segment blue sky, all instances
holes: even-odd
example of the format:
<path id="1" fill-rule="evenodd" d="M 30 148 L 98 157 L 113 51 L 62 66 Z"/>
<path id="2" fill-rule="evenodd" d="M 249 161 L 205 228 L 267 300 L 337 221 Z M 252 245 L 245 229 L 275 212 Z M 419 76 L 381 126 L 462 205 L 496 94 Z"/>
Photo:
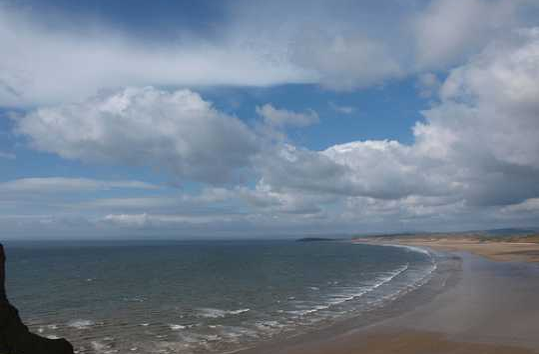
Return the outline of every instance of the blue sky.
<path id="1" fill-rule="evenodd" d="M 539 30 L 537 2 L 525 0 L 331 1 L 154 1 L 18 1 L 0 1 L 0 225 L 8 238 L 273 237 L 317 233 L 323 234 L 458 230 L 539 225 Z"/>

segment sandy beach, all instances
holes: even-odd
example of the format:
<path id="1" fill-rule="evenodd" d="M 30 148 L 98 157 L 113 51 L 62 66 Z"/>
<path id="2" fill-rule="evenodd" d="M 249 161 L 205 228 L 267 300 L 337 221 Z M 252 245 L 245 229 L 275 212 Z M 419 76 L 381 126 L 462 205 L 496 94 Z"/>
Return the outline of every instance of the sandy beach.
<path id="1" fill-rule="evenodd" d="M 495 261 L 524 262 L 539 262 L 539 236 L 535 235 L 534 236 L 508 237 L 498 240 L 492 237 L 468 236 L 454 236 L 448 237 L 435 235 L 431 236 L 426 236 L 386 237 L 380 237 L 365 239 L 358 239 L 357 242 L 365 243 L 388 243 L 424 247 L 436 250 L 447 251 L 464 251 L 488 258 Z"/>
<path id="2" fill-rule="evenodd" d="M 461 354 L 474 353 L 539 353 L 539 306 L 536 299 L 539 288 L 539 268 L 536 264 L 521 262 L 498 262 L 493 260 L 530 260 L 530 247 L 535 253 L 535 245 L 509 245 L 503 244 L 482 246 L 474 244 L 458 245 L 445 241 L 431 249 L 443 250 L 445 256 L 456 268 L 438 271 L 438 284 L 426 284 L 424 288 L 406 296 L 395 304 L 399 309 L 367 324 L 359 318 L 355 328 L 353 322 L 295 338 L 290 340 L 243 352 L 242 354 L 267 354 L 271 353 L 294 354 L 366 354 L 399 353 L 404 354 L 457 353 Z M 432 241 L 407 242 L 408 245 L 431 246 Z M 423 296 L 421 292 L 427 292 L 429 287 L 435 290 L 435 295 Z M 484 254 L 488 259 L 477 254 Z"/>

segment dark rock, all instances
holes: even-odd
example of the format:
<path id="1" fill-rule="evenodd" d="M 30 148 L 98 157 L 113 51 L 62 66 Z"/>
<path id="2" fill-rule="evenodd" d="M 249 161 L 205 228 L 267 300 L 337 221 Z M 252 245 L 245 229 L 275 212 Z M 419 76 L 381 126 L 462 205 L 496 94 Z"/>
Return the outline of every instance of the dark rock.
<path id="1" fill-rule="evenodd" d="M 5 287 L 5 253 L 2 245 L 0 243 L 0 353 L 5 354 L 73 354 L 73 347 L 66 339 L 52 339 L 44 338 L 30 332 L 20 318 L 17 309 L 8 302 Z"/>

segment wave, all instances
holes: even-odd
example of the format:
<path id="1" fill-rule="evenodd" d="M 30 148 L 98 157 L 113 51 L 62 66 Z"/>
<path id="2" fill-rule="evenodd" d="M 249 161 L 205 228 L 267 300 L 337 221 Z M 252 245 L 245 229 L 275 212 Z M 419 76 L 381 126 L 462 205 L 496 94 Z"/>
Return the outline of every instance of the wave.
<path id="1" fill-rule="evenodd" d="M 179 353 L 190 354 L 203 352 L 213 353 L 230 351 L 279 336 L 291 336 L 354 316 L 359 316 L 365 311 L 383 307 L 428 281 L 428 276 L 436 268 L 435 259 L 436 254 L 417 247 L 387 244 L 382 246 L 400 247 L 403 251 L 380 250 L 381 257 L 371 260 L 368 256 L 365 263 L 361 260 L 311 277 L 293 284 L 283 283 L 283 291 L 278 287 L 272 288 L 272 297 L 266 297 L 259 303 L 257 298 L 240 298 L 238 302 L 230 303 L 229 293 L 216 301 L 213 295 L 205 302 L 205 294 L 191 302 L 166 302 L 162 304 L 151 297 L 144 297 L 139 294 L 128 294 L 122 298 L 114 295 L 117 301 L 123 301 L 121 305 L 132 311 L 125 317 L 110 318 L 97 312 L 91 316 L 96 322 L 86 319 L 67 321 L 80 315 L 76 314 L 60 319 L 50 318 L 60 325 L 50 328 L 45 325 L 39 326 L 41 335 L 70 334 L 74 338 L 82 338 L 79 342 L 84 344 L 82 353 L 110 354 L 114 353 Z M 118 334 L 118 340 L 109 341 L 103 336 L 111 333 Z M 408 251 L 422 253 L 434 260 L 431 266 L 426 257 L 407 253 Z M 298 271 L 313 271 L 299 263 Z M 392 257 L 386 262 L 384 257 L 386 253 Z M 129 305 L 128 301 L 142 303 Z M 357 258 L 349 258 L 354 262 Z"/>
<path id="2" fill-rule="evenodd" d="M 327 305 L 323 305 L 315 306 L 315 307 L 303 310 L 297 310 L 287 311 L 287 313 L 300 316 L 304 316 L 313 313 L 330 308 L 331 306 L 331 304 Z"/>
<path id="3" fill-rule="evenodd" d="M 385 244 L 376 244 L 376 246 L 388 247 L 392 247 L 405 249 L 418 253 L 424 254 L 428 256 L 432 259 L 432 253 L 428 250 L 427 249 L 415 246 L 396 244 L 387 244 L 383 243 Z"/>
<path id="4" fill-rule="evenodd" d="M 78 320 L 73 320 L 67 323 L 67 326 L 72 328 L 79 329 L 87 329 L 95 325 L 95 322 L 91 321 L 92 320 L 76 319 Z"/>
<path id="5" fill-rule="evenodd" d="M 427 249 L 421 247 L 405 245 L 395 244 L 380 244 L 380 246 L 383 246 L 401 248 L 406 249 L 410 251 L 427 255 L 430 259 L 431 262 L 433 266 L 427 274 L 427 275 L 418 281 L 418 283 L 419 283 L 431 274 L 437 269 L 437 263 L 435 257 L 432 252 Z"/>
<path id="6" fill-rule="evenodd" d="M 201 317 L 210 318 L 222 318 L 231 315 L 237 315 L 245 313 L 251 310 L 248 308 L 233 310 L 226 310 L 211 308 L 201 308 L 199 309 L 198 310 L 199 314 L 197 314 Z"/>
<path id="7" fill-rule="evenodd" d="M 94 353 L 99 354 L 113 354 L 118 353 L 118 350 L 114 349 L 114 345 L 109 343 L 103 343 L 109 339 L 105 338 L 103 340 L 104 341 L 94 340 L 90 342 L 91 347 Z"/>
<path id="8" fill-rule="evenodd" d="M 396 277 L 405 272 L 409 267 L 408 263 L 404 266 L 397 268 L 394 272 L 390 272 L 386 276 L 375 279 L 375 283 L 373 285 L 361 288 L 360 291 L 349 296 L 345 296 L 343 297 L 338 295 L 337 299 L 330 301 L 330 305 L 336 305 L 359 298 L 387 283 L 391 281 Z"/>
<path id="9" fill-rule="evenodd" d="M 259 321 L 255 323 L 255 327 L 260 330 L 265 331 L 272 331 L 276 329 L 280 329 L 286 326 L 286 325 L 279 322 L 280 321 L 272 320 L 268 320 L 264 321 Z"/>
<path id="10" fill-rule="evenodd" d="M 175 331 L 177 330 L 181 330 L 187 328 L 185 325 L 174 324 L 170 324 L 168 325 L 171 330 Z"/>
<path id="11" fill-rule="evenodd" d="M 390 282 L 397 277 L 405 272 L 409 269 L 409 263 L 406 264 L 398 268 L 391 272 L 386 273 L 382 276 L 375 279 L 374 284 L 359 288 L 359 291 L 330 295 L 330 299 L 326 304 L 316 306 L 306 309 L 287 311 L 287 313 L 300 316 L 304 316 L 323 311 L 350 301 L 355 300 L 365 295 Z M 414 281 L 407 286 L 405 290 L 400 291 L 396 294 L 388 294 L 392 297 L 397 297 L 423 285 L 430 279 L 430 275 L 438 268 L 433 254 L 427 250 L 419 247 L 404 245 L 382 244 L 379 246 L 396 247 L 404 249 L 409 251 L 423 254 L 428 256 L 432 264 L 420 278 L 414 279 Z M 382 299 L 387 299 L 387 296 L 383 296 Z"/>
<path id="12" fill-rule="evenodd" d="M 141 303 L 146 301 L 147 300 L 143 297 L 139 297 L 135 296 L 136 297 L 124 297 L 122 300 L 126 302 L 137 302 Z"/>
<path id="13" fill-rule="evenodd" d="M 319 312 L 320 311 L 327 310 L 334 306 L 342 304 L 346 302 L 354 300 L 371 292 L 383 285 L 390 282 L 395 278 L 409 269 L 409 264 L 407 264 L 402 266 L 391 272 L 385 273 L 383 277 L 376 278 L 374 284 L 365 287 L 361 287 L 358 292 L 356 288 L 355 292 L 343 294 L 343 293 L 331 295 L 329 296 L 329 300 L 324 304 L 319 305 L 306 309 L 287 311 L 287 313 L 298 316 L 304 316 Z"/>

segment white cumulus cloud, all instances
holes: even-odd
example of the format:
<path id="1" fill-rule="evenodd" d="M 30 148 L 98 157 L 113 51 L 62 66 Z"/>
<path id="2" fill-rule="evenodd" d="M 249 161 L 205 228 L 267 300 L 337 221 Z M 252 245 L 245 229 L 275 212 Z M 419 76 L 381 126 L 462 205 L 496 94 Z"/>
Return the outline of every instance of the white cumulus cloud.
<path id="1" fill-rule="evenodd" d="M 265 86 L 286 83 L 305 83 L 314 81 L 312 75 L 281 58 L 280 50 L 271 51 L 260 47 L 248 46 L 246 40 L 237 41 L 233 39 L 216 42 L 184 35 L 181 39 L 154 43 L 137 39 L 125 34 L 118 33 L 112 26 L 82 21 L 76 32 L 62 24 L 60 19 L 55 29 L 41 23 L 40 18 L 0 3 L 0 41 L 2 45 L 0 59 L 0 106 L 28 106 L 78 101 L 97 94 L 101 90 L 129 86 L 163 85 L 188 86 L 240 85 L 251 86 Z"/>
<path id="2" fill-rule="evenodd" d="M 55 153 L 65 158 L 97 162 L 156 167 L 167 171 L 179 178 L 190 178 L 213 183 L 228 182 L 243 168 L 248 166 L 251 156 L 256 153 L 258 148 L 254 134 L 238 119 L 220 112 L 196 93 L 188 90 L 169 92 L 147 87 L 125 89 L 109 95 L 101 95 L 82 102 L 38 109 L 15 118 L 16 131 L 28 137 L 32 146 L 39 150 Z"/>
<path id="3" fill-rule="evenodd" d="M 95 23 L 88 19 L 80 19 L 75 31 L 58 16 L 52 28 L 37 14 L 0 3 L 0 41 L 2 48 L 0 59 L 0 106 L 23 107 L 80 101 L 96 94 L 101 90 L 128 86 L 211 87 L 224 85 L 261 87 L 284 84 L 317 84 L 332 90 L 355 90 L 429 71 L 444 70 L 463 63 L 469 55 L 480 52 L 485 43 L 514 29 L 538 22 L 523 15 L 537 9 L 536 2 L 529 0 L 435 0 L 420 2 L 394 1 L 391 6 L 380 6 L 370 2 L 330 1 L 297 1 L 293 4 L 280 0 L 270 2 L 240 1 L 227 4 L 229 16 L 219 22 L 219 36 L 207 38 L 179 26 L 176 38 L 139 39 L 127 32 L 119 32 L 113 24 Z"/>
<path id="4" fill-rule="evenodd" d="M 117 189 L 157 189 L 158 187 L 146 182 L 131 180 L 125 180 L 111 181 L 82 178 L 50 177 L 43 177 L 41 178 L 33 177 L 31 178 L 24 178 L 12 180 L 4 182 L 0 182 L 0 191 L 4 193 L 47 193 L 74 192 L 78 193 L 83 192 L 104 190 Z"/>
<path id="5" fill-rule="evenodd" d="M 525 4 L 525 1 L 485 0 L 439 0 L 430 2 L 428 6 L 415 17 L 411 19 L 416 45 L 416 64 L 418 68 L 440 68 L 464 60 L 470 55 L 479 52 L 484 45 L 494 38 L 516 26 L 518 22 L 518 12 L 519 6 Z"/>
<path id="6" fill-rule="evenodd" d="M 276 127 L 286 127 L 284 126 L 303 127 L 308 126 L 319 122 L 318 114 L 312 110 L 308 110 L 307 112 L 303 113 L 294 112 L 289 110 L 276 108 L 270 104 L 266 104 L 260 107 L 256 107 L 257 114 L 261 116 L 266 124 Z"/>
<path id="7" fill-rule="evenodd" d="M 519 203 L 539 195 L 539 101 L 539 29 L 518 30 L 504 39 L 496 41 L 466 63 L 452 70 L 440 89 L 440 101 L 430 109 L 423 111 L 425 122 L 419 122 L 414 126 L 415 143 L 407 145 L 394 141 L 362 141 L 337 145 L 320 152 L 309 151 L 291 146 L 284 146 L 270 159 L 264 159 L 260 168 L 264 181 L 276 190 L 295 190 L 386 199 L 398 199 L 410 196 L 433 196 L 454 195 L 472 205 L 502 205 Z"/>

